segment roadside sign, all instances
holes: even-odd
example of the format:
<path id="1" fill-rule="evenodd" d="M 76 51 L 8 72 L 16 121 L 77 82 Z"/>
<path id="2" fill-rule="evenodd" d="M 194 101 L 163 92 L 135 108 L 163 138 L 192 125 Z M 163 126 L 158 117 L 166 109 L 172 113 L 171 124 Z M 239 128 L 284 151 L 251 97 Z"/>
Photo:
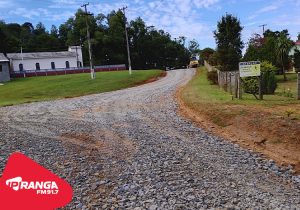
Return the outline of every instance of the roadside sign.
<path id="1" fill-rule="evenodd" d="M 240 77 L 248 77 L 257 76 L 261 76 L 261 63 L 258 61 L 253 61 L 249 62 L 241 62 L 239 63 L 239 67 Z"/>

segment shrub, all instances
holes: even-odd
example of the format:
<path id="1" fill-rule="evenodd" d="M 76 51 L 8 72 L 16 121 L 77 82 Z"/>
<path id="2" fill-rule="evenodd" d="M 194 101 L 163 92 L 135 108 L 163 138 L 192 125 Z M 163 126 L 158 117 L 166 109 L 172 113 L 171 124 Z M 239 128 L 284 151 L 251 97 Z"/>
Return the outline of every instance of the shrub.
<path id="1" fill-rule="evenodd" d="M 243 78 L 242 80 L 242 84 L 244 91 L 245 92 L 251 94 L 253 94 L 254 95 L 259 93 L 259 86 L 258 81 L 256 77 L 246 77 L 248 78 Z"/>
<path id="2" fill-rule="evenodd" d="M 262 90 L 263 94 L 274 94 L 277 87 L 277 81 L 275 76 L 276 72 L 276 67 L 274 66 L 270 63 L 266 61 L 263 61 L 261 64 L 262 78 Z M 247 93 L 254 94 L 258 94 L 259 92 L 259 82 L 257 78 L 255 77 L 250 77 L 242 79 L 244 91 Z"/>
<path id="3" fill-rule="evenodd" d="M 207 78 L 210 82 L 212 85 L 217 85 L 218 83 L 218 75 L 217 71 L 212 71 L 207 73 Z"/>
<path id="4" fill-rule="evenodd" d="M 263 71 L 262 80 L 262 90 L 264 94 L 274 94 L 277 87 L 277 82 L 275 76 L 275 72 L 273 71 L 265 71 L 264 73 Z"/>

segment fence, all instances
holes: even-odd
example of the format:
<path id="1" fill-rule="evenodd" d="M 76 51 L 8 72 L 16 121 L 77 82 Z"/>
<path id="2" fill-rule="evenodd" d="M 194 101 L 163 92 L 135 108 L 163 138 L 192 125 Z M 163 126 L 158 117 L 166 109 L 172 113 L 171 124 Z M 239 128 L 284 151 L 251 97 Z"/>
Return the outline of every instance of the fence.
<path id="1" fill-rule="evenodd" d="M 16 72 L 16 71 L 11 72 L 11 77 L 14 78 L 32 77 L 43 76 L 51 76 L 60 75 L 73 74 L 86 73 L 90 73 L 90 68 L 88 67 L 80 67 L 78 68 L 58 69 L 37 70 L 30 70 L 20 71 Z M 113 65 L 99 66 L 94 66 L 95 72 L 114 71 L 119 71 L 126 70 L 126 65 L 124 64 L 120 64 L 122 65 Z"/>
<path id="2" fill-rule="evenodd" d="M 210 65 L 208 62 L 204 61 L 204 64 L 207 69 L 209 72 L 216 71 L 218 75 L 218 83 L 219 87 L 224 89 L 225 91 L 229 92 L 237 97 L 239 93 L 238 94 L 239 84 L 239 71 L 221 71 L 216 68 L 215 67 Z"/>
<path id="3" fill-rule="evenodd" d="M 208 71 L 209 72 L 218 71 L 218 69 L 213 66 L 212 66 L 206 61 L 204 61 L 204 65 Z"/>
<path id="4" fill-rule="evenodd" d="M 218 80 L 219 86 L 225 90 L 225 91 L 229 92 L 233 95 L 238 96 L 239 82 L 239 71 L 219 71 L 218 69 Z"/>
<path id="5" fill-rule="evenodd" d="M 298 97 L 297 97 L 299 101 L 300 99 L 300 73 L 298 73 L 298 83 L 297 81 L 298 87 Z"/>

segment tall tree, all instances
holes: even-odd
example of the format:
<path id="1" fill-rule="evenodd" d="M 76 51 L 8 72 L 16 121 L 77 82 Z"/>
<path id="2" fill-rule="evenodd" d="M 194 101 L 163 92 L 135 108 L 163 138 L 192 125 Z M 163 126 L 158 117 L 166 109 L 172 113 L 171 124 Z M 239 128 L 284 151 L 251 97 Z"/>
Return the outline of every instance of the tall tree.
<path id="1" fill-rule="evenodd" d="M 217 49 L 218 61 L 221 66 L 221 70 L 223 71 L 238 70 L 238 64 L 242 56 L 242 50 L 244 45 L 241 39 L 241 33 L 243 29 L 238 19 L 232 15 L 227 14 L 221 18 L 217 25 L 217 29 L 214 33 L 217 45 Z"/>
<path id="2" fill-rule="evenodd" d="M 204 60 L 208 61 L 210 57 L 214 52 L 215 54 L 215 50 L 211 48 L 203 48 L 205 49 L 201 50 L 200 55 L 200 57 L 203 61 Z"/>
<path id="3" fill-rule="evenodd" d="M 200 47 L 199 43 L 195 40 L 191 40 L 189 43 L 189 44 L 188 48 L 191 54 L 195 56 L 196 55 L 200 53 Z"/>
<path id="4" fill-rule="evenodd" d="M 54 26 L 48 32 L 42 23 L 37 24 L 35 28 L 31 23 L 27 22 L 22 25 L 16 24 L 7 24 L 0 20 L 0 52 L 19 52 L 22 45 L 24 51 L 30 52 L 39 51 L 53 51 L 66 50 L 69 45 L 79 45 L 83 46 L 83 57 L 86 64 L 88 54 L 85 16 L 83 10 L 78 10 L 76 14 L 58 27 Z M 169 33 L 162 30 L 158 30 L 153 26 L 148 26 L 140 17 L 135 20 L 131 21 L 128 26 L 130 49 L 134 69 L 164 68 L 167 66 L 181 67 L 188 63 L 190 52 L 185 46 L 186 39 L 183 37 L 173 40 Z M 113 11 L 107 15 L 101 14 L 88 16 L 93 52 L 93 57 L 96 65 L 127 63 L 127 58 L 124 22 L 124 14 L 120 11 Z"/>
<path id="5" fill-rule="evenodd" d="M 286 36 L 288 35 L 283 33 L 279 36 L 276 48 L 277 55 L 280 63 L 281 63 L 282 70 L 284 77 L 285 82 L 287 79 L 286 74 L 286 70 L 285 65 L 286 67 L 287 63 L 289 60 L 288 58 L 290 50 L 292 46 L 292 42 L 288 36 Z"/>

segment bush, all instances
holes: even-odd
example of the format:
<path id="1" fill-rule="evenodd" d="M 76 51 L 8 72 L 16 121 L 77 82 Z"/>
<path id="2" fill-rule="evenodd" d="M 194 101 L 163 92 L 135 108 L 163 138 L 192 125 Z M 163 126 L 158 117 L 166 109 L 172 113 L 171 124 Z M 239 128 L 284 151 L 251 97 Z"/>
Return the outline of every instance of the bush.
<path id="1" fill-rule="evenodd" d="M 248 78 L 244 78 L 240 81 L 242 81 L 242 85 L 244 90 L 244 92 L 251 94 L 255 94 L 254 95 L 259 93 L 259 86 L 258 81 L 256 77 L 246 77 Z"/>
<path id="2" fill-rule="evenodd" d="M 264 73 L 263 71 L 262 80 L 262 90 L 264 94 L 274 94 L 277 87 L 277 82 L 275 76 L 275 72 L 273 71 L 265 71 Z"/>
<path id="3" fill-rule="evenodd" d="M 210 82 L 212 85 L 217 85 L 218 83 L 218 75 L 217 71 L 212 71 L 207 73 L 207 78 Z"/>

